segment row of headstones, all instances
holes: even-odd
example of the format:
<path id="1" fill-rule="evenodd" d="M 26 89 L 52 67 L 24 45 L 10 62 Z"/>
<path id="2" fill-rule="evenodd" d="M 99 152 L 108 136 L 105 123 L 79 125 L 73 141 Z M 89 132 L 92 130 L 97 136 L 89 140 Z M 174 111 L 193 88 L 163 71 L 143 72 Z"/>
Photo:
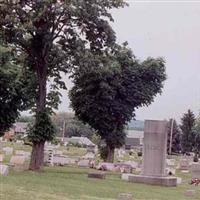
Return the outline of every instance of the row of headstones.
<path id="1" fill-rule="evenodd" d="M 92 153 L 87 153 L 85 156 L 81 157 L 69 157 L 62 154 L 62 151 L 55 150 L 51 149 L 46 149 L 45 152 L 45 163 L 48 165 L 52 166 L 57 165 L 61 166 L 70 165 L 76 165 L 79 167 L 83 167 L 94 168 L 99 170 L 108 171 L 116 171 L 124 173 L 131 173 L 133 169 L 137 170 L 139 173 L 141 170 L 140 166 L 139 168 L 139 163 L 133 161 L 129 161 L 117 163 L 113 164 L 114 163 L 109 163 L 103 162 L 99 164 L 96 164 L 95 161 L 95 155 L 88 155 Z"/>
<path id="2" fill-rule="evenodd" d="M 2 164 L 4 159 L 4 155 L 5 154 L 0 154 L 0 175 L 7 176 L 9 172 L 9 168 L 12 168 L 13 170 L 20 171 L 27 170 L 29 165 L 30 153 L 31 152 L 20 151 L 22 150 L 16 150 L 15 153 L 15 155 L 11 156 L 11 157 L 10 161 L 8 165 L 4 164 Z M 8 154 L 7 152 L 7 154 L 5 153 L 7 156 Z M 10 150 L 9 153 L 11 153 L 11 152 Z M 13 152 L 12 150 L 12 154 Z"/>

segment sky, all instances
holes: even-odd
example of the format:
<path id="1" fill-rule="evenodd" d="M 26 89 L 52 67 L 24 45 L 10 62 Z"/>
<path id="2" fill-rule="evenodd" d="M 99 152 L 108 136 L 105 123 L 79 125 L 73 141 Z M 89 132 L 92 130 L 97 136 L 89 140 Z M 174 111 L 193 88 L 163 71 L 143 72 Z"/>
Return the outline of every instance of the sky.
<path id="1" fill-rule="evenodd" d="M 116 33 L 118 42 L 121 43 L 125 41 L 128 41 L 130 47 L 133 51 L 136 57 L 143 60 L 150 56 L 153 57 L 163 57 L 166 62 L 167 79 L 165 82 L 162 94 L 157 96 L 152 104 L 147 107 L 139 108 L 136 112 L 136 119 L 140 120 L 151 119 L 159 120 L 173 118 L 179 121 L 183 114 L 190 108 L 197 116 L 200 111 L 200 28 L 200 1 L 151 1 L 129 1 L 129 7 L 111 11 L 115 20 L 115 21 L 112 25 Z M 69 101 L 67 97 L 67 92 L 63 92 L 62 104 L 59 107 L 59 111 L 70 111 L 69 105 Z M 69 90 L 72 85 L 68 79 L 67 83 Z"/>

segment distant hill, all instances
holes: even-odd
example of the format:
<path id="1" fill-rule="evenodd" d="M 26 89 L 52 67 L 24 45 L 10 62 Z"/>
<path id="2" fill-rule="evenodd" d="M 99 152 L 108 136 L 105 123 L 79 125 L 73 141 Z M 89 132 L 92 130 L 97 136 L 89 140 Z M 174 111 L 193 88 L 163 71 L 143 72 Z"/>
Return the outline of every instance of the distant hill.
<path id="1" fill-rule="evenodd" d="M 128 124 L 128 130 L 144 130 L 144 121 L 138 120 L 131 120 Z"/>

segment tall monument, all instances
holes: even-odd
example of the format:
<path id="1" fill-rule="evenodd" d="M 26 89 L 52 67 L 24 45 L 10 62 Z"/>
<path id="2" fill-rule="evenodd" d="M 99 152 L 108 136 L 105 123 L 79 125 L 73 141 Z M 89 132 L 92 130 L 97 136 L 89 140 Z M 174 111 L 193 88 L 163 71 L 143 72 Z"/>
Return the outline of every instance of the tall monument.
<path id="1" fill-rule="evenodd" d="M 177 178 L 175 177 L 167 176 L 166 171 L 166 165 L 167 143 L 167 121 L 150 120 L 146 120 L 145 122 L 144 135 L 143 154 L 143 158 L 142 171 L 140 175 L 130 175 L 129 177 L 129 181 L 134 182 L 150 184 L 154 185 L 171 186 L 176 186 L 177 184 Z"/>

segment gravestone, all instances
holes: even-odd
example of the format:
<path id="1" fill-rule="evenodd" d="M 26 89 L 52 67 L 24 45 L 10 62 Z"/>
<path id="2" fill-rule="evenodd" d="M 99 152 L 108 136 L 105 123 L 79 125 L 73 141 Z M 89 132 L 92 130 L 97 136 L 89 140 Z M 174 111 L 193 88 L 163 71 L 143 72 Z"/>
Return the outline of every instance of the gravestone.
<path id="1" fill-rule="evenodd" d="M 189 170 L 189 160 L 186 158 L 181 158 L 179 165 L 180 165 L 179 169 L 182 170 Z"/>
<path id="2" fill-rule="evenodd" d="M 133 161 L 125 161 L 124 164 L 126 164 L 131 165 L 132 169 L 136 169 L 139 165 L 137 162 Z"/>
<path id="3" fill-rule="evenodd" d="M 53 163 L 54 165 L 58 165 L 62 166 L 70 164 L 70 160 L 67 156 L 61 155 L 54 155 L 53 158 Z"/>
<path id="4" fill-rule="evenodd" d="M 53 154 L 56 155 L 63 155 L 63 152 L 59 150 L 54 150 Z"/>
<path id="5" fill-rule="evenodd" d="M 186 197 L 194 197 L 196 195 L 196 191 L 194 190 L 189 189 L 191 190 L 186 190 L 184 194 Z"/>
<path id="6" fill-rule="evenodd" d="M 133 200 L 133 195 L 129 193 L 122 193 L 118 195 L 118 200 Z"/>
<path id="7" fill-rule="evenodd" d="M 15 153 L 17 155 L 24 155 L 24 151 L 22 150 L 16 150 Z"/>
<path id="8" fill-rule="evenodd" d="M 122 173 L 121 175 L 121 179 L 127 181 L 129 180 L 129 176 L 132 174 Z"/>
<path id="9" fill-rule="evenodd" d="M 87 159 L 95 159 L 95 154 L 93 152 L 89 152 L 85 154 L 82 158 Z"/>
<path id="10" fill-rule="evenodd" d="M 176 173 L 176 169 L 167 167 L 166 170 L 166 174 L 169 175 L 175 175 Z"/>
<path id="11" fill-rule="evenodd" d="M 11 147 L 4 147 L 2 150 L 4 151 L 5 155 L 12 155 L 13 153 L 13 148 Z"/>
<path id="12" fill-rule="evenodd" d="M 90 160 L 82 159 L 84 160 L 80 160 L 78 163 L 78 166 L 81 167 L 87 167 L 85 168 L 90 167 Z"/>
<path id="13" fill-rule="evenodd" d="M 122 163 L 117 163 L 116 162 L 115 167 L 118 168 L 121 173 L 132 173 L 133 168 L 132 167 L 130 164 Z"/>
<path id="14" fill-rule="evenodd" d="M 9 172 L 9 167 L 6 165 L 0 164 L 0 175 L 5 176 L 7 176 Z"/>
<path id="15" fill-rule="evenodd" d="M 24 156 L 18 155 L 14 155 L 16 156 L 12 156 L 10 160 L 10 165 L 13 169 L 13 170 L 17 171 L 21 171 L 28 170 L 29 164 L 27 161 L 26 157 Z"/>
<path id="16" fill-rule="evenodd" d="M 170 167 L 175 167 L 175 159 L 167 159 L 166 162 L 167 166 Z"/>
<path id="17" fill-rule="evenodd" d="M 144 183 L 153 185 L 170 186 L 175 186 L 177 185 L 177 181 L 176 177 L 167 176 L 166 171 L 166 165 L 167 143 L 167 125 L 168 125 L 167 121 L 150 120 L 146 120 L 145 123 L 144 135 L 143 156 L 142 171 L 140 175 L 130 175 L 129 177 L 129 181 L 131 182 Z"/>
<path id="18" fill-rule="evenodd" d="M 183 184 L 182 183 L 182 178 L 181 177 L 177 177 L 177 185 Z"/>
<path id="19" fill-rule="evenodd" d="M 94 178 L 101 179 L 105 179 L 106 174 L 103 172 L 89 172 L 88 174 L 88 178 Z"/>
<path id="20" fill-rule="evenodd" d="M 200 163 L 193 163 L 191 166 L 191 171 L 193 180 L 194 179 L 200 179 Z"/>
<path id="21" fill-rule="evenodd" d="M 27 160 L 30 159 L 31 155 L 31 154 L 32 153 L 21 150 L 16 150 L 15 153 L 15 155 L 21 156 L 25 156 L 25 157 Z"/>
<path id="22" fill-rule="evenodd" d="M 3 162 L 4 158 L 4 155 L 2 154 L 0 154 L 0 163 Z"/>
<path id="23" fill-rule="evenodd" d="M 44 154 L 44 162 L 46 165 L 50 165 L 53 166 L 53 149 L 49 148 L 47 149 L 45 149 Z"/>
<path id="24" fill-rule="evenodd" d="M 115 164 L 113 163 L 101 162 L 103 163 L 98 163 L 100 164 L 96 167 L 98 170 L 109 171 L 114 171 L 115 169 Z"/>

